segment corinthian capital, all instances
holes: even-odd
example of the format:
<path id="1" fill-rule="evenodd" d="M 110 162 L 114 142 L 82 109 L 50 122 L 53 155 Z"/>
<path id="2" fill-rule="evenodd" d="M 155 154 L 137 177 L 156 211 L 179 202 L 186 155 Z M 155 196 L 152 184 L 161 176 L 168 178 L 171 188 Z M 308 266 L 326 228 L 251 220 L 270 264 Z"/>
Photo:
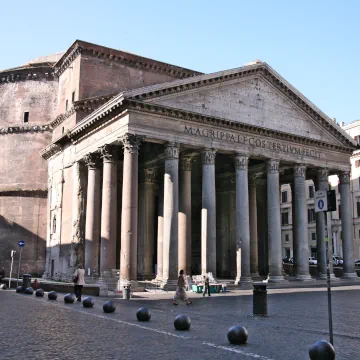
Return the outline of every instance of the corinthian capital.
<path id="1" fill-rule="evenodd" d="M 328 183 L 329 170 L 326 168 L 321 168 L 317 169 L 317 176 L 318 182 L 324 182 Z"/>
<path id="2" fill-rule="evenodd" d="M 168 160 L 179 159 L 179 144 L 178 144 L 174 142 L 168 142 L 165 148 L 165 159 Z"/>
<path id="3" fill-rule="evenodd" d="M 93 169 L 98 168 L 100 164 L 99 159 L 99 154 L 97 153 L 89 153 L 84 156 L 84 160 L 85 164 L 88 168 Z"/>
<path id="4" fill-rule="evenodd" d="M 235 169 L 238 170 L 247 170 L 248 168 L 248 164 L 249 156 L 244 154 L 236 154 L 235 157 Z"/>
<path id="5" fill-rule="evenodd" d="M 350 182 L 350 172 L 348 171 L 344 171 L 339 174 L 340 184 L 349 184 Z"/>
<path id="6" fill-rule="evenodd" d="M 201 154 L 202 160 L 202 164 L 205 165 L 214 165 L 215 163 L 216 150 L 212 149 L 205 149 Z"/>
<path id="7" fill-rule="evenodd" d="M 116 161 L 116 158 L 115 147 L 112 145 L 107 144 L 103 146 L 100 149 L 101 158 L 103 158 L 104 162 L 107 162 Z"/>
<path id="8" fill-rule="evenodd" d="M 270 174 L 275 174 L 279 173 L 279 160 L 273 159 L 269 159 L 267 162 L 267 173 Z"/>
<path id="9" fill-rule="evenodd" d="M 303 164 L 299 164 L 294 167 L 294 176 L 297 177 L 301 177 L 305 178 L 306 176 L 306 166 Z"/>
<path id="10" fill-rule="evenodd" d="M 146 169 L 144 169 L 144 181 L 145 183 L 149 183 L 153 184 L 156 183 L 157 172 L 156 169 L 150 168 Z"/>
<path id="11" fill-rule="evenodd" d="M 186 171 L 191 171 L 192 163 L 193 159 L 190 157 L 182 157 L 180 161 L 180 169 Z"/>
<path id="12" fill-rule="evenodd" d="M 134 153 L 138 153 L 140 145 L 144 138 L 143 136 L 139 136 L 134 134 L 130 134 L 128 133 L 126 134 L 125 134 L 119 138 L 123 145 L 124 150 L 124 154 L 126 153 L 130 153 L 130 154 Z"/>

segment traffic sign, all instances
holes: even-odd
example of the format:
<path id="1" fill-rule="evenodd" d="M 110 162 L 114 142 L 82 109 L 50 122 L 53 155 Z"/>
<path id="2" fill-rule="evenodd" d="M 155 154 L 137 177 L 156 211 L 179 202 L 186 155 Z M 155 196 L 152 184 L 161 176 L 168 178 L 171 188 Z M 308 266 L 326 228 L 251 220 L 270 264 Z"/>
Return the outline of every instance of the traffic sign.
<path id="1" fill-rule="evenodd" d="M 328 210 L 327 191 L 325 190 L 320 190 L 315 192 L 315 212 L 324 212 Z"/>
<path id="2" fill-rule="evenodd" d="M 21 241 L 18 242 L 18 246 L 20 247 L 24 247 L 25 243 L 22 239 Z"/>

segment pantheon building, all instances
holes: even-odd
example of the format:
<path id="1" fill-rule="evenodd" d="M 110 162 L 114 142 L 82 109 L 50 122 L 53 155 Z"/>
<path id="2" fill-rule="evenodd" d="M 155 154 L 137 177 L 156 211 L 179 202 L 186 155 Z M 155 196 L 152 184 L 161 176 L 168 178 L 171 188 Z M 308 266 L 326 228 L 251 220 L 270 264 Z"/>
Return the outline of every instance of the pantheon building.
<path id="1" fill-rule="evenodd" d="M 354 247 L 350 198 L 350 158 L 357 145 L 356 141 L 265 62 L 255 61 L 239 68 L 206 74 L 77 40 L 52 66 L 53 76 L 56 80 L 56 116 L 51 123 L 52 139 L 41 149 L 41 156 L 47 163 L 46 253 L 45 275 L 70 274 L 79 263 L 83 264 L 89 276 L 120 268 L 120 281 L 156 279 L 167 285 L 177 279 L 180 268 L 191 274 L 212 273 L 215 278 L 232 279 L 236 282 L 248 282 L 260 275 L 269 275 L 269 281 L 283 282 L 280 188 L 284 184 L 290 184 L 292 196 L 293 228 L 293 252 L 296 265 L 296 279 L 310 281 L 309 260 L 308 221 L 305 180 L 314 180 L 315 189 L 328 190 L 328 176 L 339 175 L 340 184 L 344 278 L 354 278 Z M 325 246 L 325 213 L 317 213 L 316 218 L 316 241 L 319 275 L 323 277 L 326 271 Z"/>

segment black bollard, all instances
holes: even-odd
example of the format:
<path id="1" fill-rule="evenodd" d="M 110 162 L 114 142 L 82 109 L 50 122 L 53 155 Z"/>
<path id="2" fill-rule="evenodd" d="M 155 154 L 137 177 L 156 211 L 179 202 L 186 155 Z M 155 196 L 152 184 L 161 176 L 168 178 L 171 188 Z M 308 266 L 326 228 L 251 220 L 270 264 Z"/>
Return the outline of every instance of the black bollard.
<path id="1" fill-rule="evenodd" d="M 87 297 L 83 300 L 82 305 L 83 303 L 83 307 L 88 308 L 92 308 L 94 306 L 94 302 L 95 303 L 93 298 L 89 296 L 90 297 Z"/>
<path id="2" fill-rule="evenodd" d="M 144 307 L 138 309 L 136 314 L 138 322 L 139 321 L 149 321 L 151 317 L 151 314 L 149 309 Z"/>
<path id="3" fill-rule="evenodd" d="M 0 287 L 1 290 L 6 290 L 7 289 L 7 285 L 5 284 L 1 284 Z"/>
<path id="4" fill-rule="evenodd" d="M 22 286 L 18 286 L 16 289 L 16 293 L 23 293 L 24 290 Z"/>
<path id="5" fill-rule="evenodd" d="M 50 291 L 48 294 L 48 299 L 51 300 L 57 300 L 57 293 L 54 291 Z"/>
<path id="6" fill-rule="evenodd" d="M 268 316 L 267 297 L 267 283 L 259 282 L 255 283 L 253 283 L 253 315 L 256 316 Z"/>
<path id="7" fill-rule="evenodd" d="M 174 326 L 176 330 L 185 331 L 190 329 L 191 323 L 191 319 L 187 316 L 182 314 L 177 316 L 176 317 L 174 321 Z"/>
<path id="8" fill-rule="evenodd" d="M 245 327 L 239 325 L 235 325 L 228 330 L 227 336 L 230 343 L 233 344 L 239 345 L 246 344 L 248 339 L 248 333 Z"/>
<path id="9" fill-rule="evenodd" d="M 309 355 L 311 360 L 335 360 L 335 351 L 333 346 L 328 342 L 324 340 L 320 340 L 313 344 L 309 351 Z"/>
<path id="10" fill-rule="evenodd" d="M 64 298 L 64 302 L 67 304 L 73 304 L 75 301 L 75 296 L 73 294 L 69 293 L 65 295 Z"/>
<path id="11" fill-rule="evenodd" d="M 116 307 L 113 303 L 112 301 L 106 301 L 103 306 L 103 311 L 106 313 L 111 313 L 115 312 L 116 308 Z"/>
<path id="12" fill-rule="evenodd" d="M 36 297 L 43 297 L 44 295 L 44 290 L 42 289 L 37 289 L 35 293 Z"/>
<path id="13" fill-rule="evenodd" d="M 30 295 L 34 294 L 32 293 L 34 292 L 32 287 L 27 287 L 24 292 L 24 294 Z"/>

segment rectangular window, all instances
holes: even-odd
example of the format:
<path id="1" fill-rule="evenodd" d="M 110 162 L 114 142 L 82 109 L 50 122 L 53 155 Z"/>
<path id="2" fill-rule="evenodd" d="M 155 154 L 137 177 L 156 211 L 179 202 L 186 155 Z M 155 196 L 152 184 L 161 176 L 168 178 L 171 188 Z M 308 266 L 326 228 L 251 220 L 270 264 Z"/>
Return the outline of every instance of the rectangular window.
<path id="1" fill-rule="evenodd" d="M 285 234 L 285 242 L 289 242 L 289 234 Z"/>
<path id="2" fill-rule="evenodd" d="M 289 216 L 288 217 L 289 213 L 287 212 L 282 212 L 282 225 L 287 225 L 289 224 L 288 220 Z"/>
<path id="3" fill-rule="evenodd" d="M 314 241 L 316 240 L 316 234 L 317 233 L 313 232 L 311 234 L 311 240 Z"/>
<path id="4" fill-rule="evenodd" d="M 338 207 L 339 213 L 339 219 L 341 219 L 341 206 L 339 203 Z"/>
<path id="5" fill-rule="evenodd" d="M 359 230 L 359 239 L 360 237 L 360 228 Z"/>
<path id="6" fill-rule="evenodd" d="M 64 127 L 62 127 L 62 134 L 64 134 Z"/>
<path id="7" fill-rule="evenodd" d="M 282 191 L 282 203 L 286 203 L 287 201 L 287 191 Z"/>
<path id="8" fill-rule="evenodd" d="M 358 179 L 358 187 L 360 190 L 360 176 Z"/>
<path id="9" fill-rule="evenodd" d="M 68 100 L 66 100 L 65 112 L 66 111 L 68 111 Z"/>
<path id="10" fill-rule="evenodd" d="M 309 224 L 311 222 L 315 222 L 315 212 L 314 208 L 310 209 L 309 207 L 308 212 L 308 220 Z"/>
<path id="11" fill-rule="evenodd" d="M 74 103 L 75 99 L 75 92 L 76 91 L 72 92 L 72 103 Z"/>
<path id="12" fill-rule="evenodd" d="M 355 160 L 355 168 L 358 168 L 360 165 L 360 160 Z"/>
<path id="13" fill-rule="evenodd" d="M 25 112 L 24 113 L 23 122 L 26 123 L 30 122 L 29 121 L 29 112 L 27 111 Z"/>
<path id="14" fill-rule="evenodd" d="M 314 198 L 314 186 L 310 185 L 312 186 L 309 186 L 309 198 Z"/>
<path id="15" fill-rule="evenodd" d="M 357 217 L 360 217 L 360 198 L 357 198 L 356 207 L 357 205 Z"/>

